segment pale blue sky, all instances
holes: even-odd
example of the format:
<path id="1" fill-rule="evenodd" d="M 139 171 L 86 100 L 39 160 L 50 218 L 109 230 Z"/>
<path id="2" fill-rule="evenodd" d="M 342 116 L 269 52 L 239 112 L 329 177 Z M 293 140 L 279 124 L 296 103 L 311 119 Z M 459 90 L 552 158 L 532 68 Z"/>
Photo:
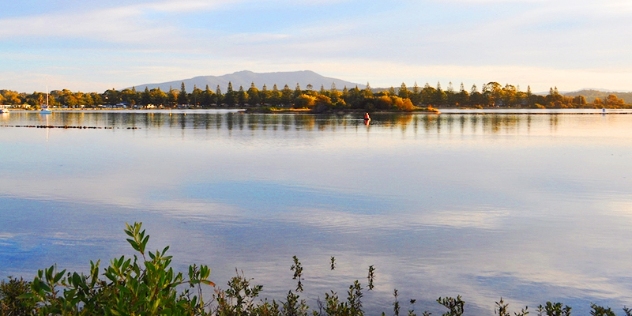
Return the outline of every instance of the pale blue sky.
<path id="1" fill-rule="evenodd" d="M 373 87 L 399 86 L 403 81 L 408 85 L 440 82 L 445 87 L 451 81 L 456 88 L 462 81 L 467 88 L 490 81 L 519 85 L 523 91 L 530 85 L 534 91 L 546 91 L 553 85 L 564 91 L 586 88 L 600 88 L 623 91 L 632 91 L 632 0 L 557 0 L 429 0 L 388 2 L 384 1 L 334 0 L 313 1 L 297 0 L 256 1 L 146 0 L 86 1 L 0 0 L 0 88 L 28 92 L 66 88 L 76 91 L 103 91 L 109 88 L 121 88 L 147 83 L 177 80 L 206 75 L 221 75 L 242 70 L 258 72 L 312 70 L 323 75 L 360 83 L 370 82 Z"/>

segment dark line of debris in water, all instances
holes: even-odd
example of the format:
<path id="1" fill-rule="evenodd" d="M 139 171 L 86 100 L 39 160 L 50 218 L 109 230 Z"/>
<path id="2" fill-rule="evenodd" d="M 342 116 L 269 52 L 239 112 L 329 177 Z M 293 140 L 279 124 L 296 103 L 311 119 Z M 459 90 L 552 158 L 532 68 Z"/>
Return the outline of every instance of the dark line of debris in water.
<path id="1" fill-rule="evenodd" d="M 87 126 L 83 126 L 53 125 L 0 125 L 0 126 L 5 127 L 11 127 L 32 128 L 48 128 L 53 129 L 51 128 L 72 129 L 115 129 L 115 127 L 105 127 Z M 141 129 L 140 127 L 127 127 L 122 129 L 132 129 L 134 130 Z M 116 129 L 121 129 L 120 127 L 116 127 Z"/>

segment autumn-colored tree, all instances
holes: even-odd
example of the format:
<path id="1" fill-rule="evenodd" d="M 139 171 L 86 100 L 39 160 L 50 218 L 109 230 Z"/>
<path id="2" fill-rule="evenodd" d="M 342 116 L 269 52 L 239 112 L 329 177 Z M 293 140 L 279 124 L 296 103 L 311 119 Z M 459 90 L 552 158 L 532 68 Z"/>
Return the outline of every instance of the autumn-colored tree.
<path id="1" fill-rule="evenodd" d="M 371 87 L 369 83 L 368 81 L 364 90 L 362 90 L 364 99 L 368 99 L 373 98 L 373 92 Z"/>
<path id="2" fill-rule="evenodd" d="M 237 102 L 240 106 L 244 106 L 247 102 L 248 104 L 248 95 L 246 91 L 244 90 L 243 86 L 240 85 L 239 89 L 236 96 L 237 96 Z"/>
<path id="3" fill-rule="evenodd" d="M 251 106 L 255 106 L 260 104 L 261 103 L 260 92 L 253 82 L 252 82 L 250 87 L 247 92 L 248 96 L 248 104 Z"/>
<path id="4" fill-rule="evenodd" d="M 214 93 L 210 88 L 208 84 L 205 86 L 205 90 L 203 91 L 201 105 L 204 107 L 212 106 L 214 98 Z"/>
<path id="5" fill-rule="evenodd" d="M 483 86 L 483 93 L 482 91 L 484 106 L 498 106 L 503 105 L 502 101 L 503 91 L 502 86 L 497 82 L 489 82 Z"/>
<path id="6" fill-rule="evenodd" d="M 268 101 L 271 105 L 279 105 L 281 101 L 281 93 L 278 88 L 276 84 L 274 84 L 272 89 L 269 94 Z"/>
<path id="7" fill-rule="evenodd" d="M 502 95 L 501 96 L 503 105 L 506 106 L 512 106 L 516 104 L 517 102 L 518 94 L 518 90 L 515 86 L 507 84 L 506 84 L 502 91 Z"/>
<path id="8" fill-rule="evenodd" d="M 616 107 L 621 106 L 625 104 L 623 99 L 618 98 L 617 96 L 613 94 L 609 94 L 605 100 L 604 103 L 606 106 L 612 107 Z"/>
<path id="9" fill-rule="evenodd" d="M 334 107 L 341 107 L 345 105 L 344 100 L 342 96 L 342 92 L 336 89 L 331 89 L 333 90 L 330 90 L 329 96 Z"/>
<path id="10" fill-rule="evenodd" d="M 270 91 L 268 90 L 266 85 L 264 84 L 261 91 L 260 92 L 260 102 L 263 106 L 264 105 L 269 103 L 270 95 Z"/>
<path id="11" fill-rule="evenodd" d="M 573 98 L 573 104 L 577 106 L 585 106 L 587 103 L 586 98 L 584 96 L 580 95 Z"/>
<path id="12" fill-rule="evenodd" d="M 304 94 L 299 95 L 294 101 L 294 107 L 297 108 L 313 108 L 316 103 L 316 97 L 310 95 Z"/>
<path id="13" fill-rule="evenodd" d="M 414 108 L 414 106 L 409 98 L 401 98 L 397 96 L 393 96 L 392 99 L 392 103 L 395 108 L 401 111 L 412 111 Z"/>
<path id="14" fill-rule="evenodd" d="M 169 91 L 167 94 L 167 101 L 170 107 L 171 106 L 172 107 L 177 105 L 178 101 L 178 96 L 180 92 L 180 90 L 172 88 L 171 87 Z"/>
<path id="15" fill-rule="evenodd" d="M 2 97 L 1 102 L 2 100 L 1 104 L 16 105 L 18 105 L 23 104 L 18 92 L 10 90 L 0 90 L 0 96 Z"/>
<path id="16" fill-rule="evenodd" d="M 373 104 L 376 110 L 377 109 L 383 110 L 387 109 L 390 109 L 393 105 L 393 100 L 390 96 L 386 95 L 380 95 L 382 96 L 378 96 L 373 99 Z"/>
<path id="17" fill-rule="evenodd" d="M 66 106 L 73 107 L 79 104 L 77 98 L 76 98 L 74 93 L 67 89 L 63 89 L 63 90 L 57 92 L 55 95 L 56 100 L 62 105 Z"/>
<path id="18" fill-rule="evenodd" d="M 135 105 L 135 104 L 139 103 L 138 94 L 134 86 L 133 88 L 129 89 L 125 89 L 121 91 L 120 95 L 121 97 L 121 101 L 131 105 Z"/>
<path id="19" fill-rule="evenodd" d="M 315 97 L 315 101 L 314 108 L 319 109 L 327 109 L 331 108 L 332 105 L 331 100 L 328 96 L 324 95 L 318 95 Z"/>
<path id="20" fill-rule="evenodd" d="M 155 105 L 162 106 L 168 105 L 167 104 L 167 94 L 158 87 L 150 90 L 151 99 L 151 103 Z"/>

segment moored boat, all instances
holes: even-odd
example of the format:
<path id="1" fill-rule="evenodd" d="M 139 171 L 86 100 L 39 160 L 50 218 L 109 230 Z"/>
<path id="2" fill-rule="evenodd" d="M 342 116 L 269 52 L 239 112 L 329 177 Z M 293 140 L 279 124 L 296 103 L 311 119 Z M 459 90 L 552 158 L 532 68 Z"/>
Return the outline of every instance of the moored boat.
<path id="1" fill-rule="evenodd" d="M 40 110 L 40 114 L 48 114 L 52 113 L 48 106 L 48 92 L 47 90 L 46 97 L 46 104 L 42 106 Z M 47 89 L 48 91 L 48 88 Z"/>

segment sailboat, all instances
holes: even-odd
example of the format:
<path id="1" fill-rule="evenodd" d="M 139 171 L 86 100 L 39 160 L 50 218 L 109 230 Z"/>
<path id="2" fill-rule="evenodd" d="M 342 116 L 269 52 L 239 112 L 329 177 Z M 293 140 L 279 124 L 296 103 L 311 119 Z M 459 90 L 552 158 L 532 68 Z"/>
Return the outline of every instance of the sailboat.
<path id="1" fill-rule="evenodd" d="M 47 91 L 46 100 L 46 104 L 42 106 L 42 108 L 40 110 L 40 114 L 50 114 L 52 113 L 48 106 L 48 89 Z"/>

